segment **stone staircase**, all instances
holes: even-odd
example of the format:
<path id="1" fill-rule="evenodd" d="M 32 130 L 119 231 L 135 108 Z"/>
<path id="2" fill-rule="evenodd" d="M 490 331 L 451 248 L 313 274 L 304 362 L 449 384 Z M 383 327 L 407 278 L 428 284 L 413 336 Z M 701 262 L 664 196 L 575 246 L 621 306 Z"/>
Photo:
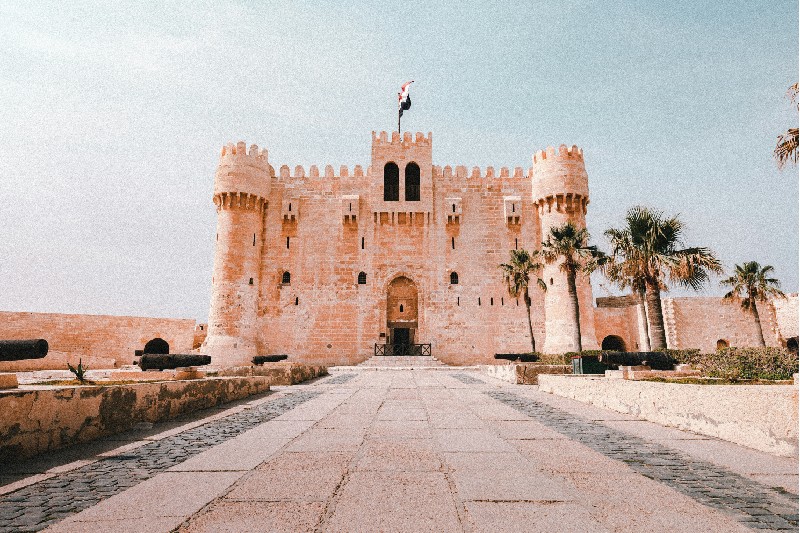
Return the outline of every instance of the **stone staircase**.
<path id="1" fill-rule="evenodd" d="M 384 368 L 411 368 L 434 367 L 446 367 L 446 365 L 431 356 L 374 356 L 356 366 L 361 367 Z"/>

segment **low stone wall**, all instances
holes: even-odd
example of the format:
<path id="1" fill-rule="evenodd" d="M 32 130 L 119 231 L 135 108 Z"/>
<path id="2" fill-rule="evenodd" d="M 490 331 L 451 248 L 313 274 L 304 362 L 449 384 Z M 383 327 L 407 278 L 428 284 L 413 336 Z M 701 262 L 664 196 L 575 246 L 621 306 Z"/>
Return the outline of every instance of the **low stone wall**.
<path id="1" fill-rule="evenodd" d="M 539 374 L 571 374 L 573 368 L 568 365 L 553 365 L 517 363 L 512 364 L 494 365 L 481 365 L 480 370 L 484 373 L 490 376 L 510 383 L 532 385 L 538 384 Z"/>
<path id="2" fill-rule="evenodd" d="M 328 374 L 327 367 L 320 365 L 311 365 L 302 363 L 290 362 L 278 362 L 274 363 L 266 363 L 262 365 L 244 366 L 220 369 L 217 373 L 218 376 L 261 376 L 269 378 L 270 385 L 292 385 L 304 382 Z"/>
<path id="3" fill-rule="evenodd" d="M 265 377 L 243 378 L 211 378 L 199 380 L 162 382 L 107 386 L 84 386 L 9 390 L 0 392 L 0 461 L 21 459 L 66 446 L 125 431 L 142 422 L 156 422 L 268 391 L 270 379 Z"/>
<path id="4" fill-rule="evenodd" d="M 780 456 L 796 457 L 798 453 L 798 388 L 792 385 L 695 385 L 609 379 L 601 377 L 548 376 L 539 378 L 540 390 L 628 414 L 663 425 L 672 426 L 725 440 Z"/>

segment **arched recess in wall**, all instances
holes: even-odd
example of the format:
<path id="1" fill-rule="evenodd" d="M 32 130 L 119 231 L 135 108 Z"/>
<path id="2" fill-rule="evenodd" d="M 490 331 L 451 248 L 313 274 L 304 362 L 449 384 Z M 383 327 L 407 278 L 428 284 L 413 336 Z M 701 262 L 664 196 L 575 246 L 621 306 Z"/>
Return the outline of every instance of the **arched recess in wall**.
<path id="1" fill-rule="evenodd" d="M 282 274 L 281 282 L 282 284 L 287 285 L 291 283 L 291 276 L 290 272 L 286 271 Z"/>
<path id="2" fill-rule="evenodd" d="M 794 354 L 798 353 L 798 337 L 792 337 L 786 340 L 786 347 L 789 352 Z"/>
<path id="3" fill-rule="evenodd" d="M 399 201 L 399 168 L 395 162 L 387 162 L 384 168 L 384 201 Z"/>
<path id="4" fill-rule="evenodd" d="M 154 338 L 146 343 L 144 347 L 143 353 L 148 354 L 169 354 L 169 344 L 164 340 L 160 338 Z"/>
<path id="5" fill-rule="evenodd" d="M 405 201 L 420 201 L 420 167 L 414 162 L 409 162 L 405 168 Z"/>
<path id="6" fill-rule="evenodd" d="M 359 272 L 357 279 L 357 282 L 359 285 L 366 284 L 367 280 L 367 276 L 365 272 L 361 271 L 363 272 Z"/>
<path id="7" fill-rule="evenodd" d="M 623 339 L 616 335 L 609 335 L 604 338 L 601 345 L 601 350 L 618 351 L 626 352 L 626 347 Z"/>
<path id="8" fill-rule="evenodd" d="M 451 272 L 450 277 L 450 284 L 452 284 L 454 285 L 459 283 L 459 277 L 457 272 Z"/>
<path id="9" fill-rule="evenodd" d="M 728 341 L 724 339 L 718 339 L 716 343 L 716 350 L 722 350 L 728 348 L 730 346 Z"/>

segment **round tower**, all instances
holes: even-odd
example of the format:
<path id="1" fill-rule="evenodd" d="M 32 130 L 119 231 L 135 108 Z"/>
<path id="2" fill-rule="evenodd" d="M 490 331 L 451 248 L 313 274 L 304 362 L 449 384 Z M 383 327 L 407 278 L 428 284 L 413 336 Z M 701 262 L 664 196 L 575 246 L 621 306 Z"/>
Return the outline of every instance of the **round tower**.
<path id="1" fill-rule="evenodd" d="M 270 185 L 271 172 L 266 149 L 261 150 L 255 145 L 250 146 L 249 153 L 244 142 L 223 146 L 215 178 L 213 199 L 217 212 L 217 229 L 208 333 L 201 350 L 212 357 L 212 364 L 216 366 L 231 366 L 250 363 L 253 356 L 257 355 L 257 310 L 260 280 L 260 261 L 263 243 L 264 221 Z"/>
<path id="2" fill-rule="evenodd" d="M 546 240 L 551 228 L 571 222 L 579 228 L 586 228 L 585 216 L 589 201 L 588 176 L 585 169 L 582 151 L 573 145 L 571 149 L 562 144 L 557 150 L 552 147 L 537 151 L 533 157 L 532 176 L 532 189 L 533 201 L 537 208 L 540 220 L 542 240 Z M 544 266 L 542 276 L 547 286 L 545 294 L 545 339 L 543 352 L 548 353 L 562 353 L 578 349 L 572 343 L 572 320 L 567 306 L 568 296 L 567 280 L 564 273 L 559 270 L 558 264 Z M 580 311 L 581 340 L 583 349 L 598 349 L 594 325 L 593 302 L 591 287 L 588 276 L 579 275 L 576 281 Z"/>

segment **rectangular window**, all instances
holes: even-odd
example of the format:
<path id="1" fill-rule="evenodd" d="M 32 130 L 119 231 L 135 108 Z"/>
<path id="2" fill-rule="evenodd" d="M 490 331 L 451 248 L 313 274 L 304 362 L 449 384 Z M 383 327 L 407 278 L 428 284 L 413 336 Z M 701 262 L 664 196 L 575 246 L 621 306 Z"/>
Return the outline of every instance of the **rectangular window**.
<path id="1" fill-rule="evenodd" d="M 454 237 L 451 237 L 451 246 L 454 251 L 455 248 L 455 244 Z"/>
<path id="2" fill-rule="evenodd" d="M 286 248 L 289 249 L 290 247 L 290 237 L 287 237 L 286 240 Z"/>
<path id="3" fill-rule="evenodd" d="M 361 239 L 361 249 L 363 250 L 365 247 L 365 239 L 363 236 Z"/>

